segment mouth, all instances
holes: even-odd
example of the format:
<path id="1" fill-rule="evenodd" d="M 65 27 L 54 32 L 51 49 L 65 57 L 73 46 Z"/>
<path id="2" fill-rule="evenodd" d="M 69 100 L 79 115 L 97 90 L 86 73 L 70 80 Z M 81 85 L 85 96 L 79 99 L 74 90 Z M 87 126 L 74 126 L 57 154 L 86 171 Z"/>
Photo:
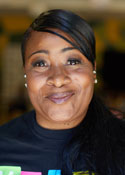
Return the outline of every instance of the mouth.
<path id="1" fill-rule="evenodd" d="M 47 97 L 49 100 L 56 104 L 61 104 L 69 100 L 74 94 L 73 92 L 63 92 L 61 93 L 55 93 Z"/>

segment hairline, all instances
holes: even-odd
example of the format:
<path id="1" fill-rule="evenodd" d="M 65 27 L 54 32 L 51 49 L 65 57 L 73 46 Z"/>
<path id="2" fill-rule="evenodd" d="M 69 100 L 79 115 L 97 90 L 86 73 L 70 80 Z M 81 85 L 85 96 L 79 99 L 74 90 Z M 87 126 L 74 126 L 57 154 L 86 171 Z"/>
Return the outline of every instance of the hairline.
<path id="1" fill-rule="evenodd" d="M 54 29 L 54 27 L 46 28 L 40 30 L 36 30 L 34 29 L 30 26 L 26 31 L 24 35 L 24 37 L 27 33 L 28 34 L 27 36 L 23 38 L 22 47 L 22 52 L 23 66 L 25 66 L 25 55 L 26 47 L 27 43 L 31 36 L 33 32 L 41 32 L 41 33 L 43 32 L 50 33 L 57 36 L 61 38 L 70 44 L 76 49 L 78 50 L 85 56 L 79 46 L 77 46 L 77 43 L 75 44 L 76 41 L 75 40 L 71 35 L 64 31 L 55 27 Z M 66 37 L 62 35 L 55 31 L 60 31 L 66 34 L 71 40 L 67 39 Z M 93 66 L 94 66 L 95 60 L 93 64 L 87 57 L 88 61 L 90 61 Z M 75 42 L 70 41 L 72 40 Z"/>

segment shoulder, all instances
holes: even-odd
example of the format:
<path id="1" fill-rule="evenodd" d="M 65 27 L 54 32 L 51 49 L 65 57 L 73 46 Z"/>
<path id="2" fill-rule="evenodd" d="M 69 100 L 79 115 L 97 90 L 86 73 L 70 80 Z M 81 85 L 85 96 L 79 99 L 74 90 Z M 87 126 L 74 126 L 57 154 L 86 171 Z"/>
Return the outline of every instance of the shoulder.
<path id="1" fill-rule="evenodd" d="M 123 139 L 124 138 L 125 130 L 125 121 L 123 118 L 122 120 L 117 118 L 111 118 L 107 123 L 107 125 L 109 132 L 111 135 L 112 136 L 113 136 L 118 139 L 121 139 L 119 138 Z"/>
<path id="2" fill-rule="evenodd" d="M 16 135 L 21 131 L 25 131 L 27 129 L 28 125 L 28 123 L 35 114 L 35 111 L 31 111 L 29 112 L 24 114 L 16 118 L 1 126 L 0 127 L 0 137 L 9 136 L 7 137 L 11 136 L 14 137 Z"/>
<path id="3" fill-rule="evenodd" d="M 105 141 L 104 141 L 107 147 L 111 149 L 108 149 L 113 151 L 111 152 L 115 155 L 119 156 L 120 160 L 121 158 L 125 159 L 125 120 L 123 120 L 115 118 L 111 118 L 108 122 L 107 120 L 107 125 L 105 135 L 105 139 L 106 137 Z"/>
<path id="4" fill-rule="evenodd" d="M 125 120 L 120 119 L 113 117 L 109 117 L 111 118 L 106 119 L 105 123 L 104 121 L 103 124 L 99 131 L 101 132 L 99 134 L 101 138 L 102 136 L 108 141 L 111 143 L 111 142 L 114 143 L 112 142 L 117 142 L 118 145 L 119 143 L 120 145 L 121 141 L 125 143 L 125 136 L 124 138 L 125 130 Z"/>
<path id="5" fill-rule="evenodd" d="M 95 133 L 95 140 L 93 139 L 94 144 L 95 142 L 95 146 L 97 143 L 98 148 L 96 148 L 102 152 L 101 148 L 102 149 L 106 150 L 104 152 L 107 150 L 109 155 L 110 150 L 113 154 L 120 154 L 125 156 L 125 124 L 125 120 L 123 120 L 110 116 L 112 117 L 107 118 L 99 123 L 96 124 Z"/>

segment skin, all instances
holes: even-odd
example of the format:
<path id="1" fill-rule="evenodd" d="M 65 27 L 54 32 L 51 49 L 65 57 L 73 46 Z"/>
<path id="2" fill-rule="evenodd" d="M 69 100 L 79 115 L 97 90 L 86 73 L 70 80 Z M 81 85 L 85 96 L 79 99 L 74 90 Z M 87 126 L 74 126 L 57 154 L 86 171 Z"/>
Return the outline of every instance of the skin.
<path id="1" fill-rule="evenodd" d="M 28 41 L 27 42 L 25 54 L 25 65 L 24 70 L 25 70 L 27 86 L 28 93 L 32 104 L 36 112 L 36 119 L 39 125 L 45 128 L 54 129 L 65 129 L 72 128 L 78 125 L 84 118 L 86 114 L 91 100 L 93 95 L 94 87 L 94 79 L 96 78 L 93 72 L 93 67 L 91 63 L 80 51 L 76 49 L 71 45 L 63 39 L 55 35 L 49 33 L 33 31 Z M 71 40 L 65 33 L 59 31 L 57 32 Z"/>

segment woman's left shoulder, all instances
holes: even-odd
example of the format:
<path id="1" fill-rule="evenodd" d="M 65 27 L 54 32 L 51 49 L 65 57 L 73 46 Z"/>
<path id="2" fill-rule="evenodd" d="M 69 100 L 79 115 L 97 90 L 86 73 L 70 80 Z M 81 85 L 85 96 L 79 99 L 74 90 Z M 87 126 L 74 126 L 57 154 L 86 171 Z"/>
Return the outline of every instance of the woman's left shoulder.
<path id="1" fill-rule="evenodd" d="M 114 118 L 110 118 L 110 121 L 109 119 L 107 123 L 108 127 L 107 127 L 108 129 L 109 137 L 111 140 L 113 142 L 119 146 L 124 148 L 125 150 L 125 120 L 123 119 Z"/>
<path id="2" fill-rule="evenodd" d="M 124 130 L 125 132 L 125 120 L 124 119 L 120 119 L 113 117 L 109 119 L 108 122 L 108 123 L 110 127 L 113 132 L 113 133 L 117 134 L 121 134 L 120 133 L 124 132 L 124 134 L 125 134 Z"/>

